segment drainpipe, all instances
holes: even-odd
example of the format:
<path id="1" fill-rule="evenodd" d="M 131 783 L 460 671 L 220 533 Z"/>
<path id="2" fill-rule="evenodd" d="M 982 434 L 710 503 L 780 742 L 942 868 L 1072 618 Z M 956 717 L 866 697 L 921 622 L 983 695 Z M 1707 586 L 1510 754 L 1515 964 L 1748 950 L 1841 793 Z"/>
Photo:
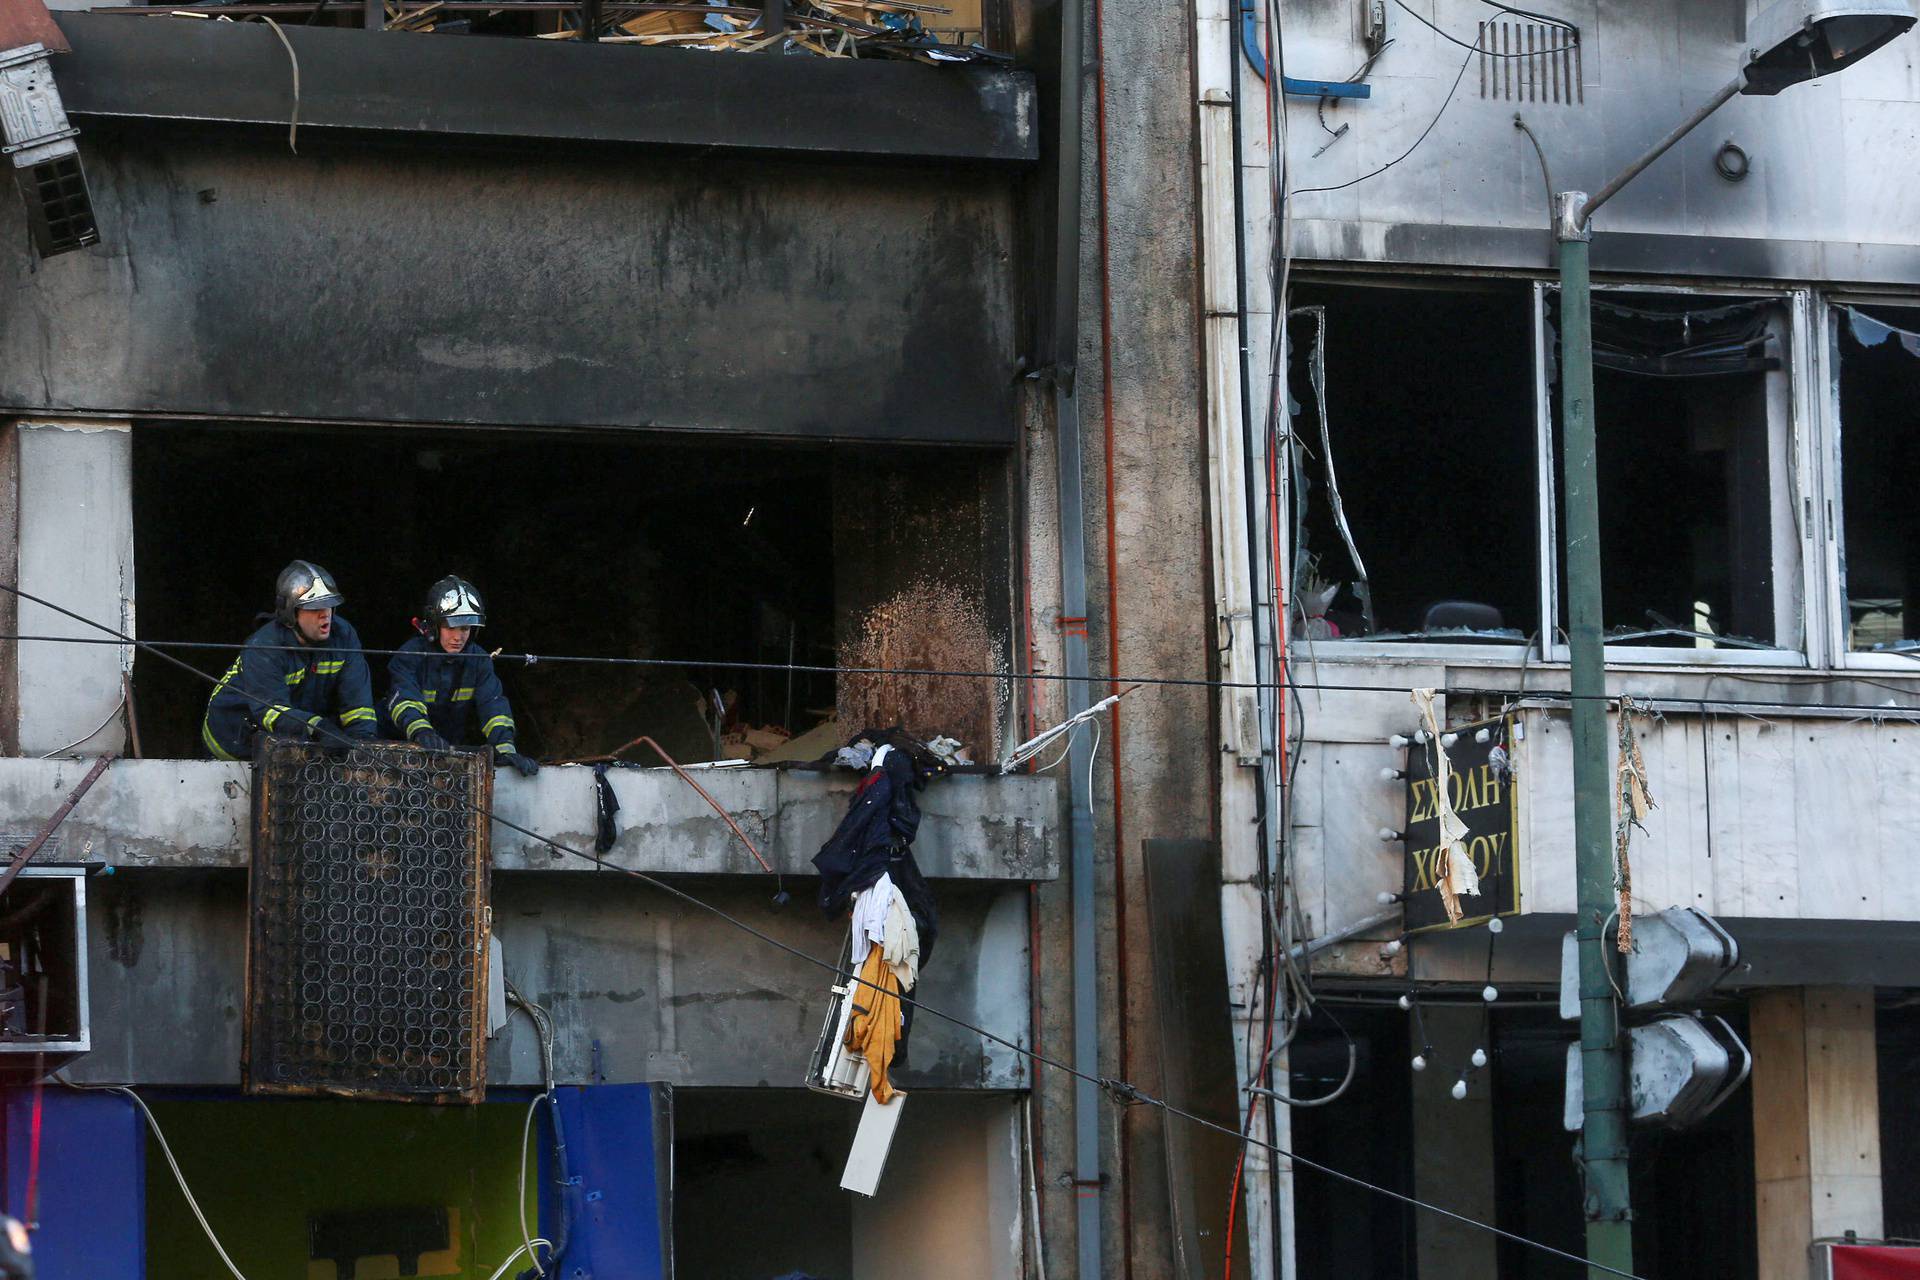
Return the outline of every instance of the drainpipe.
<path id="1" fill-rule="evenodd" d="M 1083 0 L 1062 0 L 1060 11 L 1060 59 L 1054 248 L 1054 291 L 1051 333 L 1056 445 L 1057 521 L 1061 571 L 1061 628 L 1068 714 L 1077 715 L 1092 704 L 1088 654 L 1085 528 L 1081 434 L 1076 382 L 1078 346 L 1082 200 Z M 1103 1180 L 1100 1157 L 1099 1090 L 1089 1077 L 1099 1078 L 1095 887 L 1095 833 L 1091 791 L 1092 735 L 1075 730 L 1067 753 L 1070 800 L 1069 852 L 1071 872 L 1073 1017 L 1073 1065 L 1082 1075 L 1076 1079 L 1074 1113 L 1078 1275 L 1088 1280 L 1103 1276 L 1101 1231 Z"/>

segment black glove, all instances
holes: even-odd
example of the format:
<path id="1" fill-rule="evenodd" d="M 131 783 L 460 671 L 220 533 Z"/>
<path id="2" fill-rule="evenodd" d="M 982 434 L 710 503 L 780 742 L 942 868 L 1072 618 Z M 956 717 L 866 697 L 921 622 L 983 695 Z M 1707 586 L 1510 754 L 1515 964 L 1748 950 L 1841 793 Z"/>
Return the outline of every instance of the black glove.
<path id="1" fill-rule="evenodd" d="M 316 717 L 308 726 L 315 742 L 329 757 L 344 758 L 357 744 L 355 739 L 324 718 Z"/>
<path id="2" fill-rule="evenodd" d="M 415 745 L 431 751 L 444 751 L 449 749 L 450 745 L 444 737 L 430 727 L 413 735 L 409 740 Z"/>
<path id="3" fill-rule="evenodd" d="M 539 770 L 539 763 L 531 757 L 523 754 L 502 752 L 497 754 L 499 764 L 513 767 L 523 777 L 534 777 Z"/>

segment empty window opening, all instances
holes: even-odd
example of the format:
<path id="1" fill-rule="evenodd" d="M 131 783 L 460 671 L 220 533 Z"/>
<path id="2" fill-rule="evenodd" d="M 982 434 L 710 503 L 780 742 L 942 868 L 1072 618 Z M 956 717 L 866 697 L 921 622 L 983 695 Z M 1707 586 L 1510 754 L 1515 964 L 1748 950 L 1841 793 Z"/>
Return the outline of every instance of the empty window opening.
<path id="1" fill-rule="evenodd" d="M 1603 617 L 1608 643 L 1691 649 L 1763 649 L 1799 643 L 1797 597 L 1777 559 L 1793 546 L 1789 456 L 1790 391 L 1784 358 L 1787 315 L 1775 300 L 1743 301 L 1690 296 L 1609 294 L 1593 302 L 1594 400 L 1601 538 Z M 1555 463 L 1556 492 L 1564 511 L 1564 474 Z M 1562 627 L 1565 623 L 1565 563 L 1561 563 Z M 1557 295 L 1550 299 L 1550 319 L 1558 326 Z M 1561 399 L 1555 386 L 1556 432 Z"/>
<path id="2" fill-rule="evenodd" d="M 1915 406 L 1920 403 L 1920 308 L 1836 308 L 1838 362 L 1840 489 L 1843 523 L 1842 587 L 1846 606 L 1847 644 L 1850 651 L 1920 651 L 1920 508 L 1912 501 L 1911 482 L 1920 472 L 1920 448 L 1914 428 Z"/>
<path id="3" fill-rule="evenodd" d="M 139 631 L 147 639 L 241 643 L 269 608 L 275 574 L 294 557 L 315 560 L 337 577 L 346 600 L 340 610 L 368 649 L 395 649 L 411 637 L 427 586 L 449 572 L 469 578 L 483 595 L 488 619 L 476 642 L 511 654 L 669 660 L 662 667 L 503 659 L 496 665 L 514 712 L 520 749 L 552 761 L 602 756 L 645 734 L 680 759 L 818 759 L 865 725 L 839 722 L 879 713 L 925 737 L 944 732 L 979 748 L 995 735 L 996 682 L 835 676 L 848 657 L 907 668 L 985 670 L 1005 653 L 1010 607 L 987 589 L 992 561 L 1004 562 L 1004 508 L 991 502 L 1003 457 L 976 451 L 780 446 L 562 433 L 272 428 L 154 424 L 135 428 L 135 551 L 140 574 Z M 143 653 L 135 662 L 136 710 L 148 755 L 198 757 L 207 684 Z M 217 676 L 233 659 L 226 650 L 176 651 Z M 376 702 L 386 698 L 388 658 L 369 657 Z"/>
<path id="4" fill-rule="evenodd" d="M 1303 285 L 1294 290 L 1289 385 L 1293 402 L 1294 603 L 1296 632 L 1311 640 L 1418 639 L 1517 642 L 1533 631 L 1537 617 L 1535 436 L 1530 305 L 1526 292 L 1506 285 L 1441 290 Z"/>

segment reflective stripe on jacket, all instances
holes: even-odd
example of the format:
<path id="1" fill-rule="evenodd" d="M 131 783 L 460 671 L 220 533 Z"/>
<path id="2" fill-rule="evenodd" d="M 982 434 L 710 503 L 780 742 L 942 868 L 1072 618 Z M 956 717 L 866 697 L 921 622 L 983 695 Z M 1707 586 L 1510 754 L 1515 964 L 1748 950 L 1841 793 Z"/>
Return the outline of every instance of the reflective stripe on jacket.
<path id="1" fill-rule="evenodd" d="M 489 654 L 473 640 L 458 654 L 444 653 L 436 639 L 415 635 L 389 661 L 389 692 L 382 706 L 396 736 L 411 740 L 429 726 L 451 745 L 466 745 L 477 735 L 498 754 L 516 754 L 514 719 Z M 469 734 L 477 722 L 478 734 Z"/>
<path id="2" fill-rule="evenodd" d="M 296 631 L 276 620 L 269 620 L 254 633 L 217 684 L 208 705 L 202 728 L 202 743 L 217 759 L 241 759 L 251 756 L 251 738 L 256 730 L 284 736 L 311 734 L 316 721 L 329 720 L 353 738 L 373 739 L 377 725 L 369 670 L 355 629 L 336 613 L 328 639 L 318 646 L 303 646 Z"/>

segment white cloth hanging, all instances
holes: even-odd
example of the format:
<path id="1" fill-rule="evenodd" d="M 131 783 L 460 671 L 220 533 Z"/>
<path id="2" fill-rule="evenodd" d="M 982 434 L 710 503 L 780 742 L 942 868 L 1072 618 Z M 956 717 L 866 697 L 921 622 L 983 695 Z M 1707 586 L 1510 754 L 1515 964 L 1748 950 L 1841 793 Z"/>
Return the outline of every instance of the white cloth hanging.
<path id="1" fill-rule="evenodd" d="M 886 918 L 886 935 L 883 945 L 883 958 L 893 971 L 903 991 L 910 991 L 917 983 L 920 946 L 917 925 L 899 889 L 894 887 Z"/>
<path id="2" fill-rule="evenodd" d="M 871 887 L 855 893 L 852 906 L 852 943 L 851 964 L 857 969 L 864 961 L 871 945 L 885 945 L 888 911 L 897 892 L 888 874 L 883 873 Z"/>

